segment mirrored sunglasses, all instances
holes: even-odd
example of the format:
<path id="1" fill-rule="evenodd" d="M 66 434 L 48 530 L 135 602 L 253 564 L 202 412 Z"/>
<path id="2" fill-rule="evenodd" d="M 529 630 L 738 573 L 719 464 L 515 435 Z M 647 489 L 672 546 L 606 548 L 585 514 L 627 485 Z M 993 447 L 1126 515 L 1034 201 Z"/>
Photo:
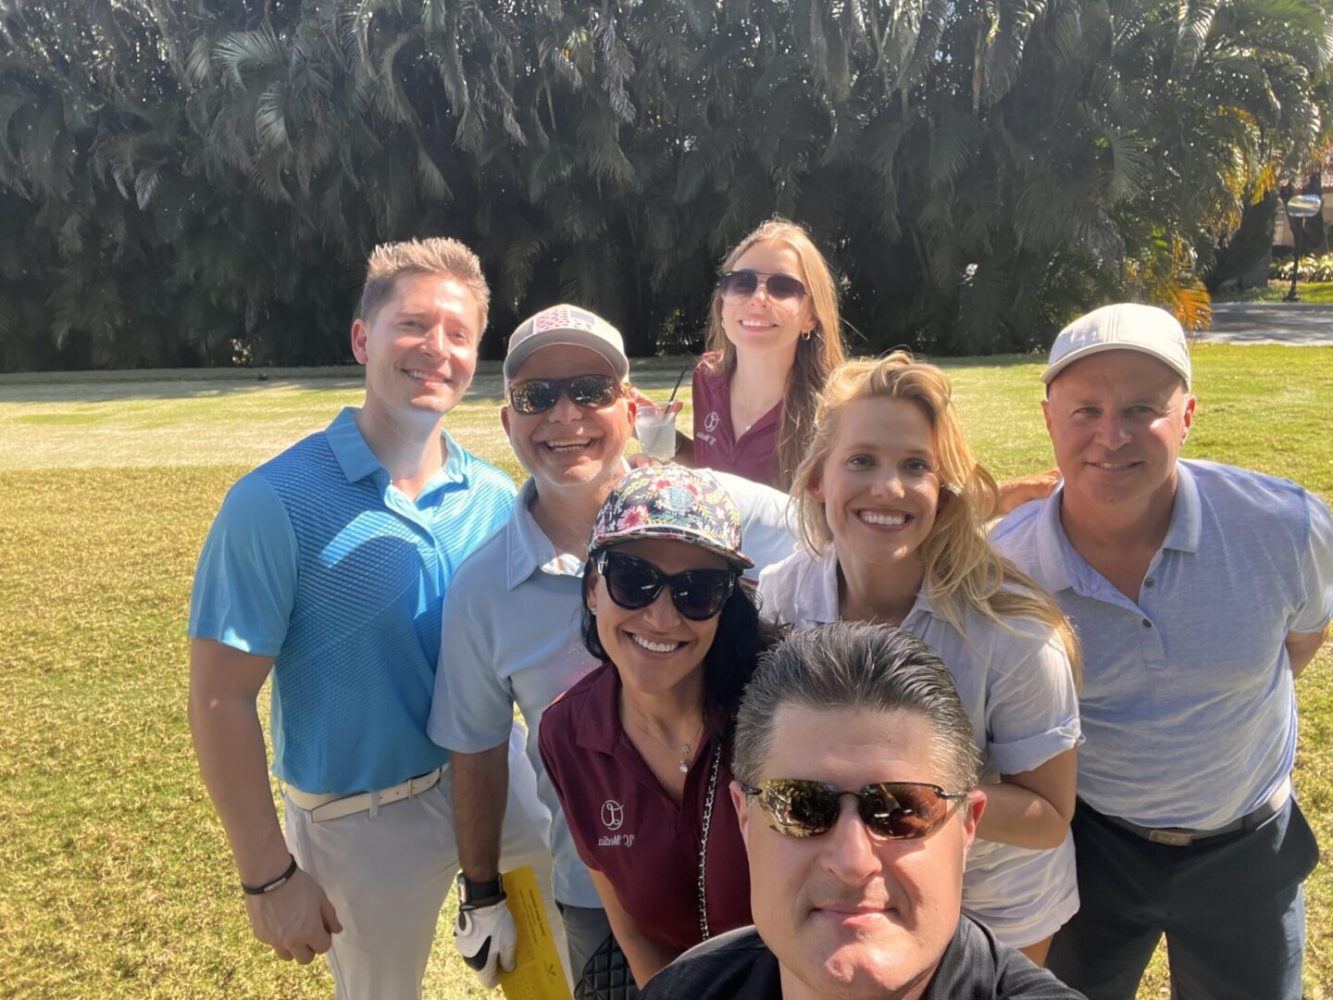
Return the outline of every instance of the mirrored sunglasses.
<path id="1" fill-rule="evenodd" d="M 799 301 L 806 295 L 806 288 L 801 280 L 789 274 L 759 272 L 747 269 L 724 272 L 719 278 L 719 289 L 723 297 L 737 299 L 749 298 L 754 295 L 761 284 L 765 287 L 768 297 L 776 301 L 794 300 Z"/>
<path id="2" fill-rule="evenodd" d="M 734 589 L 738 573 L 728 569 L 697 569 L 669 575 L 649 561 L 624 553 L 607 550 L 598 555 L 595 564 L 598 572 L 606 582 L 608 593 L 615 604 L 627 610 L 638 610 L 653 604 L 664 587 L 668 588 L 675 608 L 685 618 L 696 621 L 704 621 L 719 614 Z"/>
<path id="3" fill-rule="evenodd" d="M 911 782 L 892 782 L 868 784 L 858 791 L 843 790 L 832 784 L 808 779 L 771 779 L 761 782 L 758 787 L 740 784 L 746 795 L 756 796 L 771 829 L 796 839 L 820 836 L 832 829 L 838 820 L 841 797 L 849 795 L 856 797 L 858 816 L 874 835 L 886 839 L 917 839 L 927 836 L 947 819 L 952 803 L 967 800 L 968 792 L 948 792 L 934 784 Z"/>
<path id="4" fill-rule="evenodd" d="M 530 379 L 512 384 L 509 388 L 509 402 L 513 409 L 520 414 L 531 415 L 548 411 L 554 407 L 563 393 L 577 406 L 584 408 L 602 409 L 613 404 L 621 395 L 621 384 L 613 375 L 589 374 L 559 379 Z"/>

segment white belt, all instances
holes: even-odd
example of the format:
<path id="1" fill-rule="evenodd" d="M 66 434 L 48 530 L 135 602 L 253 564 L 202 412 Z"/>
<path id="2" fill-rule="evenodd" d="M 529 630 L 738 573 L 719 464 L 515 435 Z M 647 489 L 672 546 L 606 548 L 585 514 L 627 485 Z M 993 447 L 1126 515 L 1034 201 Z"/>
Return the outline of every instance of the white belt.
<path id="1" fill-rule="evenodd" d="M 411 799 L 435 787 L 440 781 L 444 768 L 440 767 L 387 788 L 348 795 L 307 793 L 289 785 L 285 787 L 285 793 L 295 805 L 309 813 L 312 822 L 322 822 L 369 810 L 373 812 L 380 807 L 405 799 Z"/>

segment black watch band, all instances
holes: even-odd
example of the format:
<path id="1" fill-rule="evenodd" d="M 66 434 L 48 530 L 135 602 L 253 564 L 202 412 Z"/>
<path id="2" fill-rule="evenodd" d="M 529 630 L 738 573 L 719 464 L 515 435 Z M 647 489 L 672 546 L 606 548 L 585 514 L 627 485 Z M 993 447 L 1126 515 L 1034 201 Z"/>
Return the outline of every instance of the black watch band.
<path id="1" fill-rule="evenodd" d="M 492 900 L 504 897 L 503 882 L 502 877 L 498 875 L 492 880 L 481 882 L 472 882 L 461 871 L 457 878 L 458 893 L 461 905 L 471 905 L 479 902 Z"/>

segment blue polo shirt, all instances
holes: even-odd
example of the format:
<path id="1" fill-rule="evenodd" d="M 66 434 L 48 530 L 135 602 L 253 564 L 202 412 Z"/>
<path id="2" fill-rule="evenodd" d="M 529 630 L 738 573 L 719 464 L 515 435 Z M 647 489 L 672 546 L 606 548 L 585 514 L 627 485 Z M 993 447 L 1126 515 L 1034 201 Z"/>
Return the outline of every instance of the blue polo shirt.
<path id="1" fill-rule="evenodd" d="M 1046 500 L 1026 504 L 1004 519 L 992 533 L 993 543 L 1053 594 L 1079 631 L 1085 656 L 1080 718 L 1086 741 L 1079 755 L 1079 796 L 1095 809 L 1149 827 L 1218 828 L 1256 809 L 1288 778 L 1294 760 L 1297 736 L 1296 701 L 1285 641 L 1289 633 L 1318 633 L 1333 614 L 1333 519 L 1326 504 L 1292 482 L 1213 462 L 1179 461 L 1176 497 L 1166 538 L 1150 563 L 1137 603 L 1122 594 L 1073 549 L 1060 524 L 1062 488 Z"/>
<path id="2" fill-rule="evenodd" d="M 440 644 L 441 605 L 454 572 L 468 554 L 508 518 L 515 490 L 508 476 L 460 448 L 446 433 L 447 463 L 413 501 L 390 483 L 388 472 L 370 450 L 349 407 L 324 431 L 308 437 L 239 480 L 228 493 L 202 550 L 192 594 L 189 634 L 274 659 L 271 722 L 275 776 L 306 792 L 346 794 L 389 786 L 442 765 L 448 754 L 426 737 L 426 726 Z"/>

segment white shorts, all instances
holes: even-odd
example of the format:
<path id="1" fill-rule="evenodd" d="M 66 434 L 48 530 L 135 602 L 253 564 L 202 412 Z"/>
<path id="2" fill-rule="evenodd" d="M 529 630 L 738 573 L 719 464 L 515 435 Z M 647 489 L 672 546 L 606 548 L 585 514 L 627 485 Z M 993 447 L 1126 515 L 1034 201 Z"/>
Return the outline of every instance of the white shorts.
<path id="1" fill-rule="evenodd" d="M 964 880 L 963 911 L 989 928 L 1001 944 L 1016 948 L 1027 947 L 1052 935 L 1078 911 L 1079 901 L 1072 835 L 1068 833 L 1060 847 L 1047 850 L 1034 850 L 976 840 L 969 858 Z"/>

